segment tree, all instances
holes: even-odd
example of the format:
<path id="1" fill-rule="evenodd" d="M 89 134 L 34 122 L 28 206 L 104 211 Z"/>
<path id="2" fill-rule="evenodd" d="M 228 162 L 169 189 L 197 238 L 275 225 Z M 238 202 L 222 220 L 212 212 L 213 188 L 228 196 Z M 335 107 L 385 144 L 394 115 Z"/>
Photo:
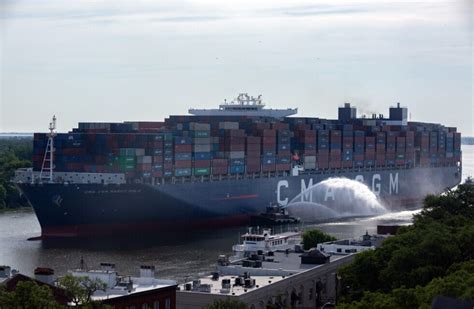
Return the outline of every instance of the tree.
<path id="1" fill-rule="evenodd" d="M 473 259 L 474 245 L 474 184 L 466 183 L 440 196 L 429 196 L 425 198 L 423 210 L 419 214 L 414 216 L 414 225 L 400 229 L 396 236 L 386 239 L 381 246 L 375 250 L 361 253 L 357 255 L 352 263 L 340 268 L 339 273 L 342 278 L 342 286 L 349 287 L 342 290 L 342 308 L 350 307 L 359 308 L 398 308 L 429 307 L 434 296 L 441 295 L 465 299 L 474 299 L 474 263 Z"/>
<path id="2" fill-rule="evenodd" d="M 248 308 L 247 304 L 239 300 L 230 298 L 226 298 L 225 300 L 214 300 L 214 302 L 206 307 L 208 309 L 246 309 Z"/>
<path id="3" fill-rule="evenodd" d="M 5 200 L 7 196 L 7 192 L 5 188 L 1 183 L 0 185 L 0 209 L 5 207 L 6 202 L 5 201 Z"/>
<path id="4" fill-rule="evenodd" d="M 305 250 L 309 250 L 309 249 L 317 246 L 317 244 L 325 242 L 332 241 L 336 240 L 336 238 L 319 230 L 315 229 L 311 230 L 309 230 L 304 232 L 302 236 L 303 244 Z"/>
<path id="5" fill-rule="evenodd" d="M 101 290 L 105 291 L 106 287 L 105 283 L 98 279 L 91 279 L 88 277 L 76 277 L 68 273 L 67 275 L 59 279 L 59 286 L 66 290 L 66 294 L 76 306 L 81 305 L 86 305 L 91 304 L 91 299 L 93 294 L 97 291 Z"/>
<path id="6" fill-rule="evenodd" d="M 24 281 L 17 284 L 15 291 L 7 292 L 4 288 L 0 288 L 0 305 L 5 306 L 5 308 L 21 308 L 25 309 L 42 308 L 62 308 L 55 300 L 51 290 L 48 286 L 44 285 L 39 286 L 39 285 L 32 281 Z"/>

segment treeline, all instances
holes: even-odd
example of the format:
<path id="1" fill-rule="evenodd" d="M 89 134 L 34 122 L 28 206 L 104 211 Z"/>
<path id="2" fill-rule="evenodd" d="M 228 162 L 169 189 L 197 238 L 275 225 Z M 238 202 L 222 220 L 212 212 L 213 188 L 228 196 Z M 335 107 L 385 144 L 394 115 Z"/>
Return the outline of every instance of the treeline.
<path id="1" fill-rule="evenodd" d="M 24 207 L 28 206 L 27 201 L 21 197 L 16 187 L 10 182 L 14 175 L 15 168 L 31 167 L 32 149 L 32 138 L 22 137 L 17 138 L 1 138 L 0 141 L 0 209 Z"/>
<path id="2" fill-rule="evenodd" d="M 396 236 L 388 238 L 380 248 L 357 255 L 354 262 L 341 269 L 340 274 L 342 282 L 341 288 L 342 298 L 338 308 L 429 308 L 432 301 L 436 296 L 440 295 L 459 299 L 474 300 L 474 185 L 469 181 L 464 184 L 459 185 L 457 189 L 441 196 L 428 196 L 424 202 L 424 207 L 420 214 L 414 216 L 414 224 L 400 229 Z"/>

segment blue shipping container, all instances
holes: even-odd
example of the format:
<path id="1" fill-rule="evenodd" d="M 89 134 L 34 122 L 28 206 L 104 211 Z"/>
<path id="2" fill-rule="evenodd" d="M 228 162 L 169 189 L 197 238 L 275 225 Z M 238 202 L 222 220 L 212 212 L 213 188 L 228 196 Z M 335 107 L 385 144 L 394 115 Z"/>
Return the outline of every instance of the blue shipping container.
<path id="1" fill-rule="evenodd" d="M 244 165 L 240 165 L 232 166 L 231 164 L 230 169 L 230 173 L 233 174 L 237 174 L 244 173 L 245 169 L 245 166 Z"/>
<path id="2" fill-rule="evenodd" d="M 212 157 L 210 152 L 195 152 L 194 155 L 194 159 L 197 160 L 211 160 Z"/>
<path id="3" fill-rule="evenodd" d="M 180 161 L 188 161 L 192 159 L 192 157 L 191 153 L 175 153 L 175 160 Z"/>

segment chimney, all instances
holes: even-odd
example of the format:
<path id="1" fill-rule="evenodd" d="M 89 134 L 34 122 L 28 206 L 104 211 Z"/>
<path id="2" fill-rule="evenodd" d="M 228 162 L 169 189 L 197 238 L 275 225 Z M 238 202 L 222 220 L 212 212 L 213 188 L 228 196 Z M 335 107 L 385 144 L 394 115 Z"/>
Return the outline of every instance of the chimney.
<path id="1" fill-rule="evenodd" d="M 144 265 L 140 266 L 140 277 L 145 278 L 154 278 L 155 276 L 155 266 L 151 266 Z"/>
<path id="2" fill-rule="evenodd" d="M 34 271 L 35 279 L 41 282 L 51 285 L 54 283 L 54 270 L 50 268 L 42 267 L 37 267 Z"/>

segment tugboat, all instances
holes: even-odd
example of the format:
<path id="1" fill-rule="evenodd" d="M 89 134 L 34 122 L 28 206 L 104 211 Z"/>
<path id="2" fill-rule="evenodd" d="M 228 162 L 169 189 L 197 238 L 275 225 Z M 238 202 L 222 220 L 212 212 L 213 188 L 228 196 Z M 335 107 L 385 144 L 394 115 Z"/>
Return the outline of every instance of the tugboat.
<path id="1" fill-rule="evenodd" d="M 271 229 L 265 229 L 261 232 L 253 232 L 249 227 L 249 231 L 241 236 L 242 244 L 233 245 L 232 249 L 234 254 L 232 260 L 242 259 L 256 253 L 293 250 L 296 245 L 301 245 L 301 232 L 297 230 L 276 234 L 272 234 Z"/>
<path id="2" fill-rule="evenodd" d="M 273 225 L 292 224 L 299 223 L 301 219 L 294 217 L 290 216 L 285 208 L 281 204 L 273 202 L 268 206 L 266 208 L 266 212 L 252 217 L 251 221 L 253 225 Z"/>

